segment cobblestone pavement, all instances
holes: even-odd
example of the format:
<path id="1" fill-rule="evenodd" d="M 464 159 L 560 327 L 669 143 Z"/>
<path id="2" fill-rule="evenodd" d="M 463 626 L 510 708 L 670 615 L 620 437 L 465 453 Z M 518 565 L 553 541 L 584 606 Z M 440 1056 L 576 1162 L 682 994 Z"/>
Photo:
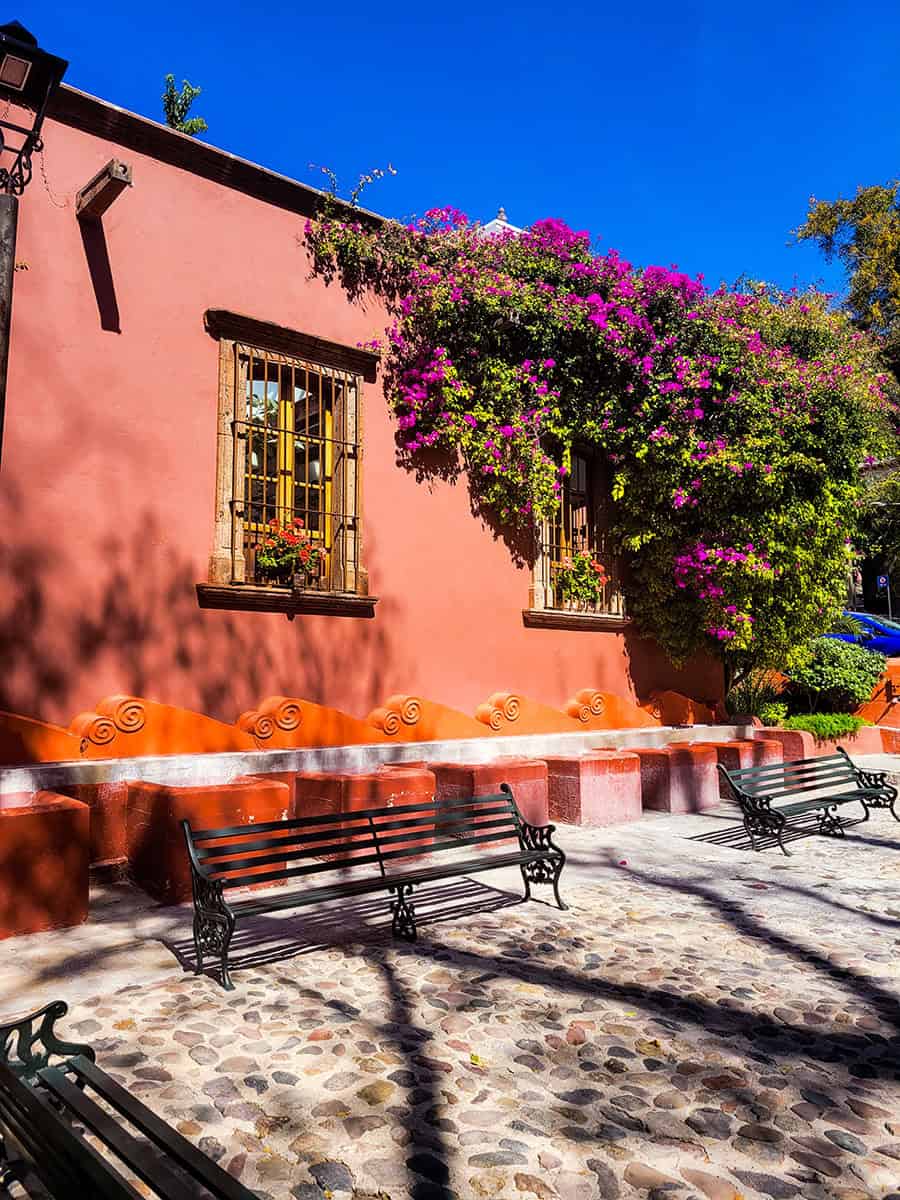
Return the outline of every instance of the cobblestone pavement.
<path id="1" fill-rule="evenodd" d="M 559 830 L 569 858 L 566 913 L 540 903 L 520 904 L 514 875 L 479 877 L 434 889 L 418 903 L 424 920 L 417 945 L 390 942 L 384 932 L 326 914 L 260 923 L 248 936 L 232 994 L 210 979 L 184 974 L 75 1004 L 65 1028 L 94 1043 L 101 1064 L 264 1198 L 442 1200 L 494 1197 L 551 1200 L 806 1198 L 812 1200 L 900 1199 L 900 827 L 883 813 L 843 841 L 815 837 L 794 844 L 795 857 L 750 854 L 686 840 L 686 833 L 714 829 L 716 817 L 667 818 L 609 831 Z"/>

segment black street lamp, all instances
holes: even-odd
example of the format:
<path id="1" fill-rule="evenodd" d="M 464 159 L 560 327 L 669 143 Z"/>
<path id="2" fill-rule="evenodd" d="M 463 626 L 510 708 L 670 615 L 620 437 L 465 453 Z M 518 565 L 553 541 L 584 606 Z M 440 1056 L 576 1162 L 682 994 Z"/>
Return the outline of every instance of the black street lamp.
<path id="1" fill-rule="evenodd" d="M 5 103 L 6 109 L 0 119 L 0 452 L 2 447 L 18 212 L 18 199 L 32 178 L 32 154 L 43 150 L 40 133 L 49 100 L 58 86 L 68 65 L 66 61 L 41 49 L 36 40 L 18 21 L 0 26 L 0 104 Z M 33 117 L 29 124 L 17 124 L 6 118 L 11 106 Z"/>

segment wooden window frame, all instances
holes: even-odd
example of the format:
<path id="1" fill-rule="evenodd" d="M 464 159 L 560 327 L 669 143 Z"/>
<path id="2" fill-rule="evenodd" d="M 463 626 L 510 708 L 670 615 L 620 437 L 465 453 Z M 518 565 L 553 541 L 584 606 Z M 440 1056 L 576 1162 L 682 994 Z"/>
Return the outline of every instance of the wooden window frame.
<path id="1" fill-rule="evenodd" d="M 377 355 L 223 310 L 209 310 L 205 317 L 206 330 L 219 342 L 216 494 L 213 542 L 207 581 L 197 584 L 199 606 L 254 611 L 327 614 L 372 617 L 377 598 L 368 594 L 368 575 L 364 565 L 362 483 L 363 459 L 363 384 L 376 378 Z M 341 389 L 346 410 L 340 414 L 343 439 L 355 452 L 343 454 L 330 482 L 334 511 L 342 511 L 345 498 L 352 507 L 339 523 L 330 516 L 322 525 L 331 524 L 330 565 L 333 590 L 303 593 L 287 588 L 248 581 L 244 545 L 246 436 L 241 435 L 246 419 L 239 357 L 248 350 L 293 363 L 308 364 L 316 370 L 350 379 L 356 395 L 350 400 L 350 388 Z"/>
<path id="2" fill-rule="evenodd" d="M 542 521 L 537 532 L 537 549 L 529 594 L 529 607 L 523 611 L 523 623 L 529 627 L 596 631 L 601 630 L 622 630 L 630 624 L 624 601 L 617 558 L 604 536 L 604 493 L 599 475 L 599 461 L 589 450 L 575 446 L 572 451 L 572 469 L 564 478 L 560 512 L 553 518 Z M 589 611 L 566 608 L 557 593 L 554 578 L 564 554 L 571 555 L 586 548 L 604 563 L 611 580 L 601 606 Z M 588 516 L 580 526 L 574 527 L 575 513 L 587 510 Z"/>

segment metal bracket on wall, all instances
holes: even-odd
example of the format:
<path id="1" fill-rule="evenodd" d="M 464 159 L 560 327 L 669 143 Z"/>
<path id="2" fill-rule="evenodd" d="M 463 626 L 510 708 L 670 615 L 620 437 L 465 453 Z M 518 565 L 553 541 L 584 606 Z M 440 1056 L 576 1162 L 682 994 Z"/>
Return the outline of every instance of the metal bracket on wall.
<path id="1" fill-rule="evenodd" d="M 100 220 L 108 208 L 126 187 L 132 186 L 133 181 L 131 165 L 116 159 L 111 159 L 78 193 L 76 199 L 76 216 L 79 221 L 90 220 Z"/>

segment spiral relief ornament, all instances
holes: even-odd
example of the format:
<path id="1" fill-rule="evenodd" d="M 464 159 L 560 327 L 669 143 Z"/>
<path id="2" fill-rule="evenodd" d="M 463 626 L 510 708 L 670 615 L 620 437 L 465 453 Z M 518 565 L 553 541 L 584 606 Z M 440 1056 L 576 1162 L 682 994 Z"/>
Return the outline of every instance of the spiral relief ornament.
<path id="1" fill-rule="evenodd" d="M 592 718 L 601 716 L 605 713 L 606 703 L 602 693 L 593 689 L 580 689 L 566 707 L 566 714 L 582 723 L 589 723 Z"/>
<path id="2" fill-rule="evenodd" d="M 116 728 L 110 717 L 96 712 L 86 712 L 78 715 L 74 718 L 69 727 L 70 731 L 81 739 L 80 744 L 80 751 L 82 755 L 86 753 L 90 745 L 102 746 L 107 745 L 113 741 L 116 735 Z"/>
<path id="3" fill-rule="evenodd" d="M 368 723 L 376 727 L 389 736 L 396 736 L 400 733 L 402 725 L 413 726 L 420 720 L 422 712 L 422 702 L 418 697 L 396 694 L 387 698 L 384 705 L 372 710 L 367 719 Z"/>
<path id="4" fill-rule="evenodd" d="M 517 694 L 509 693 L 497 693 L 490 697 L 489 702 L 500 709 L 503 716 L 507 721 L 513 722 L 519 719 L 521 707 L 521 699 Z"/>
<path id="5" fill-rule="evenodd" d="M 299 698 L 282 696 L 271 696 L 262 701 L 258 711 L 262 714 L 270 715 L 278 729 L 287 732 L 291 732 L 299 728 L 303 721 L 303 711 L 302 702 Z"/>
<path id="6" fill-rule="evenodd" d="M 521 709 L 521 699 L 517 694 L 506 692 L 499 692 L 491 695 L 486 703 L 480 705 L 476 711 L 476 719 L 487 725 L 495 732 L 500 732 L 506 723 L 511 723 L 518 720 Z"/>
<path id="7" fill-rule="evenodd" d="M 275 723 L 270 714 L 255 710 L 248 710 L 240 715 L 236 723 L 241 730 L 261 741 L 269 740 L 275 732 Z"/>
<path id="8" fill-rule="evenodd" d="M 118 731 L 125 733 L 135 733 L 144 727 L 146 717 L 144 705 L 140 698 L 122 694 L 117 694 L 103 699 L 97 706 L 97 712 L 110 718 Z"/>

